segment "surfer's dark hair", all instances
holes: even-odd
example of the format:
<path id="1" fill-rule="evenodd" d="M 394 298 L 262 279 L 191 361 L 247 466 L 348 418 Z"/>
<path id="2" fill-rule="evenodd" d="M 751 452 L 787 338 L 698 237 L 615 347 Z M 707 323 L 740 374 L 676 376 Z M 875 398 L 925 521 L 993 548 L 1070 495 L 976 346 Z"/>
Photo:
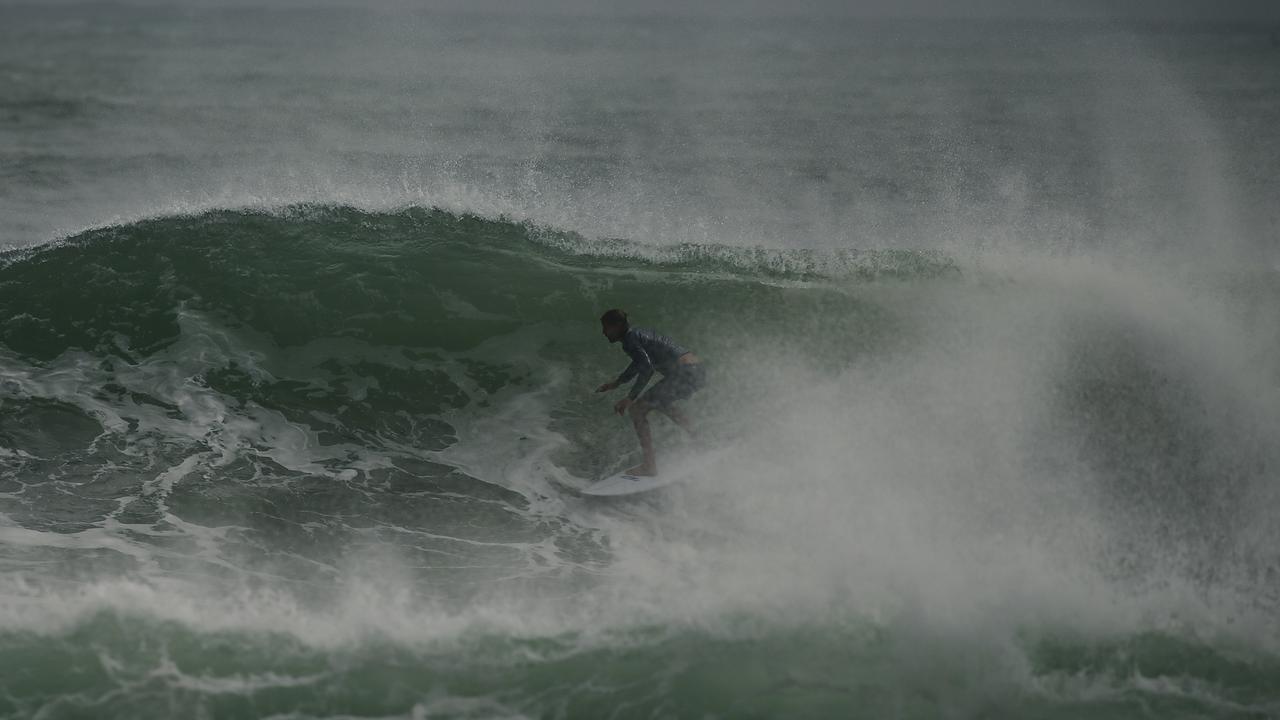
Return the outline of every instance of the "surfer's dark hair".
<path id="1" fill-rule="evenodd" d="M 615 326 L 619 325 L 624 326 L 629 326 L 628 316 L 626 312 L 620 309 L 611 309 L 603 313 L 600 320 L 603 325 Z"/>

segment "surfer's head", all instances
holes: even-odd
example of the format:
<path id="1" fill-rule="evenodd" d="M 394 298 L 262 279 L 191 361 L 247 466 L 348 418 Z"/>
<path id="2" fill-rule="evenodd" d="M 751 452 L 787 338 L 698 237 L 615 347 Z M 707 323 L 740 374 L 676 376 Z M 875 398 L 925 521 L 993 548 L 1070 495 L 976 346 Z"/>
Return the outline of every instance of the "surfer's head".
<path id="1" fill-rule="evenodd" d="M 615 343 L 621 340 L 624 336 L 629 328 L 629 324 L 626 312 L 619 309 L 610 309 L 603 314 L 600 319 L 603 333 L 610 343 Z"/>

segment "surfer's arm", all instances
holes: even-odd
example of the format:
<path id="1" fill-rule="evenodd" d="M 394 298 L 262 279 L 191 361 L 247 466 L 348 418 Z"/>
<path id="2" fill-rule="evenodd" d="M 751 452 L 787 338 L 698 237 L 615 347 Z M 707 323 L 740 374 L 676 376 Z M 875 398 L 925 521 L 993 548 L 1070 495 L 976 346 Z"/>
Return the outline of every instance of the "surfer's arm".
<path id="1" fill-rule="evenodd" d="M 622 385 L 636 377 L 636 381 L 628 394 L 629 400 L 635 400 L 647 385 L 654 371 L 653 363 L 645 349 L 638 343 L 624 342 L 623 350 L 631 357 L 632 361 L 614 382 L 603 384 L 596 392 L 611 390 Z"/>
<path id="2" fill-rule="evenodd" d="M 643 349 L 637 349 L 633 355 L 633 361 L 614 384 L 619 386 L 636 377 L 628 396 L 631 400 L 637 399 L 653 375 L 654 367 L 647 354 Z"/>
<path id="3" fill-rule="evenodd" d="M 624 384 L 641 372 L 641 365 L 639 361 L 633 360 L 618 378 L 612 381 L 604 383 L 597 388 L 596 392 L 605 392 L 610 391 Z"/>

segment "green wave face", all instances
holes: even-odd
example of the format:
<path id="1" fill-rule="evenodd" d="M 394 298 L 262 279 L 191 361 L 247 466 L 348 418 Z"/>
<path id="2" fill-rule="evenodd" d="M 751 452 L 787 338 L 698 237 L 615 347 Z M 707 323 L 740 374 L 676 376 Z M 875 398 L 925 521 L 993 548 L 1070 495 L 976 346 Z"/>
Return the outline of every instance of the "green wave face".
<path id="1" fill-rule="evenodd" d="M 604 245 L 607 261 L 582 253 L 589 245 L 579 238 L 502 221 L 416 210 L 381 216 L 345 208 L 301 207 L 278 214 L 223 212 L 92 231 L 51 248 L 8 256 L 0 304 L 10 319 L 0 331 L 0 340 L 17 360 L 40 364 L 80 357 L 99 364 L 101 384 L 93 393 L 105 404 L 143 403 L 183 416 L 181 392 L 189 391 L 220 406 L 261 408 L 324 435 L 323 441 L 378 446 L 394 441 L 437 450 L 452 443 L 455 430 L 441 417 L 453 411 L 471 415 L 502 393 L 530 392 L 547 382 L 550 371 L 568 371 L 582 391 L 614 375 L 626 359 L 602 340 L 596 318 L 604 308 L 625 304 L 643 321 L 682 337 L 695 336 L 710 355 L 730 355 L 744 315 L 773 344 L 820 351 L 826 361 L 845 362 L 889 323 L 882 307 L 813 281 L 827 273 L 856 278 L 939 276 L 956 272 L 943 258 L 902 252 L 824 257 L 727 249 L 672 248 L 654 262 L 637 257 L 641 247 L 621 242 Z M 124 387 L 109 377 L 124 368 L 143 375 L 178 372 L 184 391 L 158 393 Z M 84 438 L 35 437 L 13 448 L 34 454 L 69 451 Z M 67 410 L 66 422 L 96 437 L 96 423 Z M 857 333 L 822 333 L 823 325 Z"/>
<path id="2" fill-rule="evenodd" d="M 1280 415 L 1239 302 L 1266 310 L 1271 294 L 1252 286 L 1214 305 L 1188 299 L 1195 290 L 1132 273 L 1073 265 L 966 271 L 937 253 L 813 253 L 698 246 L 656 248 L 429 209 L 380 214 L 307 205 L 272 213 L 225 211 L 104 228 L 0 260 L 0 596 L 0 715 L 16 717 L 389 717 L 1262 716 L 1276 712 L 1275 524 L 1267 511 Z M 627 362 L 600 334 L 596 316 L 615 305 L 691 347 L 707 362 L 711 383 L 689 406 L 708 443 L 732 450 L 705 478 L 629 503 L 588 503 L 576 491 L 635 457 L 634 435 L 594 390 Z M 693 451 L 688 439 L 655 420 L 663 458 Z"/>
<path id="3" fill-rule="evenodd" d="M 224 211 L 90 231 L 50 248 L 7 255 L 6 308 L 43 308 L 4 327 L 4 344 L 22 354 L 47 360 L 73 346 L 91 350 L 115 344 L 121 334 L 141 353 L 177 337 L 179 309 L 185 307 L 222 315 L 285 346 L 337 335 L 379 344 L 407 344 L 446 351 L 465 349 L 526 324 L 565 320 L 594 321 L 596 304 L 611 297 L 639 299 L 657 322 L 678 313 L 662 301 L 664 288 L 690 288 L 699 302 L 723 301 L 702 311 L 719 317 L 736 303 L 760 300 L 760 311 L 772 306 L 765 283 L 830 277 L 901 278 L 940 276 L 957 272 L 953 263 L 934 252 L 815 253 L 689 245 L 655 249 L 624 241 L 588 242 L 576 236 L 505 221 L 455 215 L 439 210 L 408 210 L 394 214 L 372 214 L 348 208 L 300 206 L 276 214 Z M 72 283 L 91 290 L 94 303 L 72 302 L 55 285 Z"/>

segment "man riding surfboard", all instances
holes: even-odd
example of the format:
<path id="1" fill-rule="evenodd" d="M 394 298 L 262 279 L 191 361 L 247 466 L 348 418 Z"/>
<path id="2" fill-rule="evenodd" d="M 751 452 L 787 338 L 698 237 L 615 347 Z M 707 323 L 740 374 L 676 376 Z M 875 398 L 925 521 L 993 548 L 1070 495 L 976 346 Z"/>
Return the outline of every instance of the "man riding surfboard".
<path id="1" fill-rule="evenodd" d="M 697 356 L 667 337 L 648 329 L 630 326 L 626 312 L 611 308 L 600 317 L 602 332 L 610 343 L 620 343 L 632 361 L 616 380 L 602 384 L 595 392 L 608 392 L 635 378 L 628 395 L 613 406 L 619 416 L 629 411 L 644 454 L 643 463 L 627 471 L 628 475 L 649 476 L 658 474 L 657 463 L 647 416 L 653 410 L 659 410 L 692 435 L 694 431 L 687 417 L 673 404 L 689 397 L 706 384 L 705 371 Z M 645 389 L 656 369 L 663 378 L 645 393 Z"/>

